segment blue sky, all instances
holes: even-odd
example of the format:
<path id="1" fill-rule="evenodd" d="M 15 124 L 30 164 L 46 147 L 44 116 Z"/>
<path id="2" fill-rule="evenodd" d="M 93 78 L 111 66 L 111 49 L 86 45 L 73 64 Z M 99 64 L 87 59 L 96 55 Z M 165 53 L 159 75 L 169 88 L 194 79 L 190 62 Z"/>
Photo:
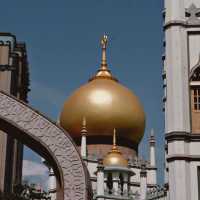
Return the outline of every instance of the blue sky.
<path id="1" fill-rule="evenodd" d="M 5 0 L 1 2 L 1 14 L 0 23 L 2 32 L 10 32 L 16 35 L 18 40 L 25 41 L 27 45 L 28 57 L 30 67 L 31 91 L 29 95 L 29 101 L 31 105 L 53 119 L 56 120 L 63 103 L 70 93 L 82 84 L 86 82 L 91 75 L 95 73 L 100 63 L 100 55 L 99 39 L 106 32 L 109 37 L 108 62 L 112 72 L 121 82 L 132 90 L 140 99 L 144 107 L 147 119 L 146 130 L 145 135 L 140 146 L 140 155 L 147 159 L 148 157 L 148 136 L 151 128 L 155 129 L 157 144 L 157 160 L 159 171 L 159 182 L 162 183 L 163 177 L 160 172 L 164 165 L 163 155 L 164 143 L 164 114 L 162 111 L 162 98 L 163 94 L 162 85 L 162 64 L 161 57 L 163 49 L 162 44 L 163 37 L 162 28 L 162 9 L 163 5 L 161 0 L 60 0 L 37 0 L 31 1 L 23 0 L 17 1 Z M 25 159 L 39 159 L 31 151 L 25 150 Z"/>

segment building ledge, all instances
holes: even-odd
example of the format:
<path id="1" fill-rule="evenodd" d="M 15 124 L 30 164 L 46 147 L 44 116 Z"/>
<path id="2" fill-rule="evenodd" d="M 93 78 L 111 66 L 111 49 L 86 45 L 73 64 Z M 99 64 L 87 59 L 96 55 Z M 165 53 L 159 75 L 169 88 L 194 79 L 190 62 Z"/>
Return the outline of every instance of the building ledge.
<path id="1" fill-rule="evenodd" d="M 167 161 L 169 162 L 178 161 L 176 160 L 181 160 L 189 162 L 194 161 L 200 161 L 200 156 L 198 155 L 191 155 L 177 154 L 173 154 L 175 155 L 171 155 L 166 158 Z"/>
<path id="2" fill-rule="evenodd" d="M 199 141 L 200 143 L 200 132 L 199 134 L 195 133 L 197 134 L 193 133 L 187 132 L 176 131 L 178 132 L 173 131 L 175 132 L 166 133 L 165 138 L 168 141 L 181 141 L 179 140 L 184 141 L 191 142 L 195 141 L 197 142 Z"/>

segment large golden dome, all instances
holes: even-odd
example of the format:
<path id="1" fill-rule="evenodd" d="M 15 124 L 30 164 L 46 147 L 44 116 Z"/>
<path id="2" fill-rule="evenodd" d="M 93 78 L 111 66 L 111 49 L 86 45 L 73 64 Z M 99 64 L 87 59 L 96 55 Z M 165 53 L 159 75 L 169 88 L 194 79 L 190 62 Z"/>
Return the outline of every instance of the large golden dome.
<path id="1" fill-rule="evenodd" d="M 122 85 L 114 78 L 109 70 L 108 71 L 106 60 L 106 49 L 107 37 L 104 37 L 101 42 L 102 44 L 102 60 L 101 67 L 95 76 L 89 80 L 89 82 L 82 86 L 73 93 L 66 101 L 60 116 L 60 124 L 64 129 L 68 131 L 73 138 L 81 138 L 81 129 L 82 119 L 86 117 L 87 123 L 87 136 L 112 136 L 112 131 L 115 127 L 117 129 L 119 138 L 125 139 L 138 144 L 143 135 L 144 131 L 145 123 L 145 117 L 143 109 L 137 97 L 128 89 Z"/>

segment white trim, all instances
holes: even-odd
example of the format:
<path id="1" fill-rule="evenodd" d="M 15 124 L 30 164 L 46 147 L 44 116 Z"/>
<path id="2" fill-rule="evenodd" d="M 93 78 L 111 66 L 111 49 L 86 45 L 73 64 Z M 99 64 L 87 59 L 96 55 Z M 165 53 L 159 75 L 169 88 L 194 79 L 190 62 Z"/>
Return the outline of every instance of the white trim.
<path id="1" fill-rule="evenodd" d="M 190 86 L 199 86 L 200 85 L 200 81 L 191 81 L 190 84 Z"/>

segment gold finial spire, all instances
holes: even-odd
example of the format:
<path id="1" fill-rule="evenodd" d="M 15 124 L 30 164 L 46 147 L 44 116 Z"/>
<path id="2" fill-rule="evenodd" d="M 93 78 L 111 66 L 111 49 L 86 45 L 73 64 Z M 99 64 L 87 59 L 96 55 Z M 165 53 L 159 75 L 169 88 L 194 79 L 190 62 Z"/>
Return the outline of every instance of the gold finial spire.
<path id="1" fill-rule="evenodd" d="M 94 79 L 100 78 L 104 78 L 111 79 L 117 81 L 117 79 L 113 77 L 109 69 L 108 68 L 106 56 L 106 52 L 108 40 L 108 38 L 104 33 L 104 35 L 101 40 L 102 56 L 101 63 L 100 67 L 95 76 L 88 80 L 90 81 Z"/>
<path id="2" fill-rule="evenodd" d="M 108 37 L 104 34 L 103 38 L 101 39 L 102 53 L 101 69 L 102 70 L 108 70 L 107 67 L 106 53 L 106 49 L 108 40 Z"/>
<path id="3" fill-rule="evenodd" d="M 87 133 L 86 123 L 86 119 L 87 118 L 83 117 L 82 122 L 81 134 L 84 135 L 88 134 Z"/>
<path id="4" fill-rule="evenodd" d="M 122 154 L 118 149 L 116 143 L 116 130 L 114 127 L 113 134 L 113 143 L 112 150 L 109 152 L 108 153 L 103 160 L 103 165 L 106 166 L 118 166 L 127 167 L 128 165 L 128 161 L 124 158 Z"/>
<path id="5" fill-rule="evenodd" d="M 113 134 L 113 145 L 112 150 L 117 150 L 116 139 L 116 129 L 114 127 Z"/>
<path id="6" fill-rule="evenodd" d="M 114 127 L 113 134 L 113 146 L 116 146 L 116 129 Z"/>

